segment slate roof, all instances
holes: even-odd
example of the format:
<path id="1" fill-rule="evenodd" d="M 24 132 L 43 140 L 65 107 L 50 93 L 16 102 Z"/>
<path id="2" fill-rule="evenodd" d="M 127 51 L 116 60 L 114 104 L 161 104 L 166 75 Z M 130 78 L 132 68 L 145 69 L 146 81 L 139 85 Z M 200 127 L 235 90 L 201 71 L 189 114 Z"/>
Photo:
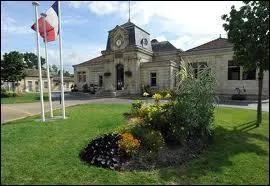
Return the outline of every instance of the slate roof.
<path id="1" fill-rule="evenodd" d="M 148 32 L 143 29 L 139 27 L 133 23 L 129 21 L 119 26 L 126 29 L 127 28 L 136 27 L 140 29 L 150 35 Z"/>
<path id="2" fill-rule="evenodd" d="M 186 52 L 200 51 L 207 50 L 219 49 L 224 48 L 228 48 L 233 47 L 233 44 L 228 41 L 228 39 L 224 38 L 218 38 L 216 39 L 201 45 L 188 50 Z"/>
<path id="3" fill-rule="evenodd" d="M 98 64 L 102 62 L 103 58 L 102 56 L 98 56 L 98 57 L 91 59 L 85 62 L 79 63 L 81 64 L 73 65 L 73 67 L 76 66 L 80 66 L 78 65 L 82 66 L 80 65 L 84 66 L 82 65 L 94 64 Z"/>
<path id="4" fill-rule="evenodd" d="M 168 41 L 165 41 L 159 42 L 155 39 L 154 38 L 151 42 L 153 52 L 160 52 L 165 51 L 178 50 L 177 48 Z M 181 49 L 180 50 L 181 52 Z"/>

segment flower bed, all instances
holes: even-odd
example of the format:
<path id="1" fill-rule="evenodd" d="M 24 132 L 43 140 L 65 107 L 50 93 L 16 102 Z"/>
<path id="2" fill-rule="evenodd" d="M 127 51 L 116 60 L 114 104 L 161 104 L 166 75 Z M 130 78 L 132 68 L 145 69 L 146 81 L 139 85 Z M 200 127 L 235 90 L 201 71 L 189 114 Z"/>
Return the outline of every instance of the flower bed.
<path id="1" fill-rule="evenodd" d="M 93 165 L 107 167 L 111 169 L 120 170 L 149 169 L 157 168 L 161 166 L 170 166 L 177 163 L 181 163 L 186 161 L 190 158 L 195 157 L 206 147 L 213 134 L 213 123 L 214 107 L 213 103 L 214 81 L 214 76 L 209 69 L 205 68 L 205 70 L 200 71 L 200 79 L 194 78 L 189 70 L 183 65 L 181 85 L 176 94 L 172 96 L 167 90 L 160 94 L 155 94 L 151 97 L 156 101 L 152 104 L 146 104 L 141 101 L 134 101 L 131 106 L 131 111 L 126 116 L 128 123 L 124 128 L 121 128 L 113 134 L 107 134 L 92 141 L 89 144 L 80 154 L 81 159 Z M 164 97 L 168 100 L 166 103 L 159 103 Z M 144 93 L 145 97 L 150 94 Z"/>

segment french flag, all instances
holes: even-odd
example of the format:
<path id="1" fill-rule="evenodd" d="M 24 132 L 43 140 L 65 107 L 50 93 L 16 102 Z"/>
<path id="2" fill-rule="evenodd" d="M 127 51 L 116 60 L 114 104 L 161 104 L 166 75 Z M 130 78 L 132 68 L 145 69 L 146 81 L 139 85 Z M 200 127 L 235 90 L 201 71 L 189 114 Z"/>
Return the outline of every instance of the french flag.
<path id="1" fill-rule="evenodd" d="M 58 24 L 58 15 L 59 17 L 58 10 L 58 5 L 57 0 L 46 12 L 47 15 L 45 19 L 46 24 L 47 42 L 54 41 L 58 38 L 59 31 Z M 44 39 L 44 22 L 42 17 L 38 19 L 39 28 L 39 32 L 42 38 Z M 34 23 L 31 27 L 32 29 L 36 31 L 36 23 Z"/>

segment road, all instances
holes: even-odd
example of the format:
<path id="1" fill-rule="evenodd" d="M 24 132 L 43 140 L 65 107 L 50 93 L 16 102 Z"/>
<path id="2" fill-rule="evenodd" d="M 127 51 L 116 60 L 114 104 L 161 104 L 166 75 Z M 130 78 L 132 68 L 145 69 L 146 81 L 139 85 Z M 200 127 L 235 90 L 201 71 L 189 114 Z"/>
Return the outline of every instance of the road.
<path id="1" fill-rule="evenodd" d="M 40 114 L 40 105 L 39 101 L 34 103 L 30 103 L 10 104 L 1 104 L 1 124 L 6 122 L 23 118 L 29 116 Z M 65 101 L 65 105 L 66 107 L 79 104 L 94 103 L 120 103 L 118 104 L 124 103 L 128 104 L 132 103 L 132 99 L 114 98 L 91 98 L 93 99 L 75 100 L 67 100 Z M 257 110 L 257 103 L 231 103 L 229 104 L 220 104 L 220 106 L 225 107 L 223 106 L 230 107 L 241 108 Z M 264 101 L 262 105 L 262 110 L 266 112 L 269 112 L 269 99 L 268 101 Z M 53 108 L 56 109 L 61 108 L 59 101 L 53 101 Z M 49 102 L 44 102 L 45 112 L 49 112 Z"/>

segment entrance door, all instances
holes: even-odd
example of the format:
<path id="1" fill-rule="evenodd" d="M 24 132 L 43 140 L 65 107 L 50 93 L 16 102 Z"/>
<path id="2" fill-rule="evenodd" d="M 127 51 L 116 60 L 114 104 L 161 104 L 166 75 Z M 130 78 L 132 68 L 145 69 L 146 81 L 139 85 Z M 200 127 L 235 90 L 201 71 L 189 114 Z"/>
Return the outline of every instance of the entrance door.
<path id="1" fill-rule="evenodd" d="M 124 68 L 122 64 L 118 64 L 116 67 L 116 86 L 117 90 L 123 90 L 124 86 Z"/>

